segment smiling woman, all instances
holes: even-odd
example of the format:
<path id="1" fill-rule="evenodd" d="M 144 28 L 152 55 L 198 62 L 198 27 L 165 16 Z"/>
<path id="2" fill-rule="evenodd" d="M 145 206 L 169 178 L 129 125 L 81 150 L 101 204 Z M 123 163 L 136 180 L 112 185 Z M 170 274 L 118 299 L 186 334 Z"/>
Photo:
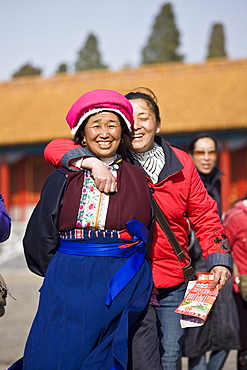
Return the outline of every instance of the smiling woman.
<path id="1" fill-rule="evenodd" d="M 46 369 L 116 369 L 123 370 L 127 369 L 129 332 L 136 322 L 149 301 L 153 285 L 150 265 L 145 258 L 147 237 L 151 211 L 148 187 L 143 171 L 124 161 L 118 152 L 123 132 L 128 133 L 133 123 L 132 106 L 124 96 L 112 90 L 94 90 L 83 95 L 71 106 L 66 118 L 76 141 L 82 145 L 96 157 L 118 182 L 118 191 L 110 194 L 102 193 L 95 185 L 94 177 L 89 170 L 79 171 L 66 171 L 63 167 L 56 171 L 48 178 L 42 190 L 41 198 L 30 219 L 24 238 L 24 247 L 27 263 L 31 271 L 45 277 L 41 290 L 39 307 L 26 344 L 23 360 L 14 364 L 11 369 L 41 370 Z"/>
<path id="2" fill-rule="evenodd" d="M 134 99 L 136 100 L 131 100 L 131 104 L 133 108 L 134 114 L 134 123 L 130 139 L 126 138 L 126 143 L 130 148 L 134 149 L 136 153 L 144 153 L 149 150 L 151 150 L 154 146 L 154 140 L 155 134 L 160 133 L 160 121 L 156 120 L 156 117 L 148 101 L 143 99 Z"/>

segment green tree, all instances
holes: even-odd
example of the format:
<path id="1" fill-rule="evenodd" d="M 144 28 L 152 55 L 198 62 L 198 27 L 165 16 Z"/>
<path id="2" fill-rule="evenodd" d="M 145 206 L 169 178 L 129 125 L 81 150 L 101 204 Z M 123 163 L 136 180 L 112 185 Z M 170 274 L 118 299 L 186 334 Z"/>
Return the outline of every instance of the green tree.
<path id="1" fill-rule="evenodd" d="M 75 69 L 76 71 L 89 70 L 96 69 L 109 68 L 101 62 L 101 55 L 98 49 L 98 42 L 96 36 L 92 33 L 90 33 L 83 47 L 79 50 L 78 54 L 78 58 L 75 64 Z"/>
<path id="2" fill-rule="evenodd" d="M 58 67 L 56 73 L 57 74 L 63 73 L 67 73 L 68 69 L 67 64 L 65 63 L 61 63 Z"/>
<path id="3" fill-rule="evenodd" d="M 225 48 L 225 47 L 224 26 L 220 23 L 214 23 L 212 27 L 208 49 L 207 59 L 219 57 L 227 57 L 227 54 Z"/>
<path id="4" fill-rule="evenodd" d="M 15 78 L 27 76 L 31 76 L 40 75 L 42 74 L 42 70 L 39 68 L 33 66 L 29 63 L 26 63 L 21 67 L 14 73 L 13 73 L 12 77 Z"/>
<path id="5" fill-rule="evenodd" d="M 151 35 L 146 46 L 142 50 L 142 64 L 163 63 L 183 60 L 184 56 L 178 53 L 180 33 L 176 25 L 173 11 L 171 3 L 167 3 L 162 7 L 160 12 L 156 18 L 153 26 Z"/>

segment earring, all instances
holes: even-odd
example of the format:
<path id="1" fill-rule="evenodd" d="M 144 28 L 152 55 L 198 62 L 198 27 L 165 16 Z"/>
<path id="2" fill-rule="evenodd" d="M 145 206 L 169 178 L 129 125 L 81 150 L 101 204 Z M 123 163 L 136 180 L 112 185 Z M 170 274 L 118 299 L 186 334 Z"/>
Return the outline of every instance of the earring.
<path id="1" fill-rule="evenodd" d="M 123 143 L 124 139 L 123 141 L 123 138 L 121 138 L 120 143 Z"/>

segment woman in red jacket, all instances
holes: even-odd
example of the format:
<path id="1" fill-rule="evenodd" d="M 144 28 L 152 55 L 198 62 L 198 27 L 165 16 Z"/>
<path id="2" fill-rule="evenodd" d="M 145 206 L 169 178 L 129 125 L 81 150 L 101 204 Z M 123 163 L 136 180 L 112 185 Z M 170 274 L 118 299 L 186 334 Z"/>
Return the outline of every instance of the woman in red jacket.
<path id="1" fill-rule="evenodd" d="M 220 290 L 229 279 L 232 261 L 224 228 L 221 223 L 218 215 L 216 202 L 208 195 L 190 156 L 182 150 L 172 147 L 162 138 L 155 135 L 160 132 L 161 121 L 158 107 L 154 98 L 149 94 L 138 92 L 132 92 L 126 95 L 132 104 L 134 115 L 134 124 L 132 131 L 131 138 L 126 137 L 126 144 L 129 149 L 129 160 L 138 167 L 142 167 L 146 174 L 149 188 L 154 197 L 161 208 L 185 253 L 188 253 L 188 220 L 194 230 L 202 248 L 208 271 L 213 272 L 215 276 L 212 285 L 212 289 L 218 285 Z M 188 263 L 187 259 L 179 263 L 171 245 L 159 224 L 155 221 L 154 225 L 151 260 L 154 281 L 158 291 L 159 306 L 156 307 L 160 331 L 162 367 L 167 370 L 173 370 L 177 368 L 183 337 L 183 330 L 180 325 L 180 315 L 173 312 L 182 300 L 185 292 L 185 280 L 182 268 Z M 71 149 L 63 156 L 62 161 L 63 166 L 70 166 L 71 160 L 83 158 L 73 165 L 91 168 L 97 186 L 106 192 L 114 191 L 116 186 L 114 179 L 106 174 L 105 169 L 101 166 L 103 172 L 99 171 L 100 162 L 81 146 L 76 145 L 64 139 L 49 143 L 45 151 L 46 160 L 58 166 L 62 154 Z M 138 339 L 134 343 L 134 356 L 136 356 Z M 135 369 L 150 369 L 136 365 Z"/>
<path id="2" fill-rule="evenodd" d="M 244 199 L 236 202 L 233 208 L 227 212 L 224 221 L 224 225 L 226 229 L 236 269 L 234 267 L 233 288 L 234 294 L 237 306 L 240 324 L 239 338 L 240 340 L 240 350 L 238 351 L 237 362 L 237 370 L 247 370 L 247 292 L 247 193 Z"/>

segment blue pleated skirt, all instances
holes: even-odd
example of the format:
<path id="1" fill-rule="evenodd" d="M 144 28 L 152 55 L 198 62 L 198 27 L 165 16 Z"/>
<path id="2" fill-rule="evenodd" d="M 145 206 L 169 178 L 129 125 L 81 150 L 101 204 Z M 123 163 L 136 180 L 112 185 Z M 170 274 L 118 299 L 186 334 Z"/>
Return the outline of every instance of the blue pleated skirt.
<path id="1" fill-rule="evenodd" d="M 106 297 L 111 279 L 124 264 L 127 258 L 85 256 L 71 255 L 57 252 L 52 259 L 47 270 L 40 292 L 40 299 L 38 309 L 29 334 L 25 348 L 23 362 L 23 369 L 30 370 L 120 370 L 126 369 L 128 358 L 128 331 L 134 324 L 149 300 L 152 288 L 152 277 L 150 265 L 145 260 L 138 272 L 129 283 L 113 301 L 108 307 L 105 303 Z"/>

